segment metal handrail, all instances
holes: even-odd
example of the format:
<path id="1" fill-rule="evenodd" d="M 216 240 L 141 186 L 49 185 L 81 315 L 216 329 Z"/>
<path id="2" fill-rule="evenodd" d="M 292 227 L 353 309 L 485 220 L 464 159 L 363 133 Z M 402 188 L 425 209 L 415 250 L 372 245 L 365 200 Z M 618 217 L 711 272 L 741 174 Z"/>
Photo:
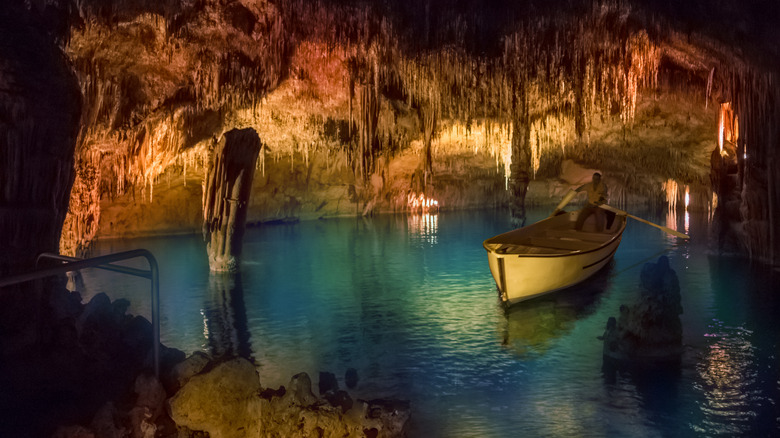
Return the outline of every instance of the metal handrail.
<path id="1" fill-rule="evenodd" d="M 159 307 L 159 271 L 157 261 L 151 252 L 144 248 L 86 259 L 82 259 L 50 253 L 40 254 L 36 260 L 36 267 L 42 259 L 53 259 L 67 263 L 58 266 L 40 269 L 29 272 L 0 279 L 0 287 L 11 285 L 86 268 L 97 268 L 126 274 L 151 279 L 151 286 L 153 341 L 154 368 L 155 376 L 159 377 L 159 369 L 160 363 L 159 356 L 160 334 Z M 147 259 L 150 269 L 146 270 L 111 264 L 113 262 L 129 259 L 143 257 Z"/>

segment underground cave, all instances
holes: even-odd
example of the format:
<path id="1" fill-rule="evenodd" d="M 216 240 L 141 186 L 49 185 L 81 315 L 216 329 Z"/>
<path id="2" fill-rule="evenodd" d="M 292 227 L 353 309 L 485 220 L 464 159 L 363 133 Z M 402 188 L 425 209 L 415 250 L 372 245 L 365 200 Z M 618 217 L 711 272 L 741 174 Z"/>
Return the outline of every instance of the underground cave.
<path id="1" fill-rule="evenodd" d="M 530 435 L 774 435 L 780 428 L 777 335 L 780 195 L 776 160 L 780 139 L 780 6 L 773 1 L 571 0 L 552 1 L 404 0 L 7 0 L 0 14 L 0 424 L 9 436 L 503 436 L 523 430 Z M 602 173 L 611 206 L 691 237 L 680 240 L 630 218 L 613 260 L 591 278 L 577 286 L 507 308 L 501 304 L 481 243 L 491 236 L 545 219 L 570 190 L 586 183 L 594 172 Z M 663 256 L 679 278 L 680 355 L 674 366 L 602 368 L 604 321 L 639 296 L 641 267 Z M 141 248 L 151 251 L 159 264 L 159 299 L 149 299 L 149 282 L 90 267 L 68 273 L 40 254 L 60 254 L 63 260 L 88 259 Z M 333 375 L 337 382 L 317 394 L 316 377 Z M 47 269 L 63 272 L 33 280 L 11 281 Z M 130 261 L 118 270 L 141 272 L 148 266 Z M 580 196 L 566 210 L 583 205 Z"/>

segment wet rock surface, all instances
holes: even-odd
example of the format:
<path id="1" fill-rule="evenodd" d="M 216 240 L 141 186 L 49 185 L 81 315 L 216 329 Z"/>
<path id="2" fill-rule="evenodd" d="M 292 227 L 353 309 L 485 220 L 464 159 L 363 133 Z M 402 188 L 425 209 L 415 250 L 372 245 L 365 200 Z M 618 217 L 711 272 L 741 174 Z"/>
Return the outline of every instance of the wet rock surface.
<path id="1" fill-rule="evenodd" d="M 604 341 L 603 352 L 605 357 L 621 361 L 665 361 L 678 359 L 682 351 L 682 325 L 679 315 L 683 313 L 679 283 L 676 273 L 669 265 L 667 256 L 661 256 L 656 263 L 645 263 L 640 275 L 639 297 L 632 305 L 621 305 L 619 318 L 610 317 L 603 335 L 600 339 Z"/>

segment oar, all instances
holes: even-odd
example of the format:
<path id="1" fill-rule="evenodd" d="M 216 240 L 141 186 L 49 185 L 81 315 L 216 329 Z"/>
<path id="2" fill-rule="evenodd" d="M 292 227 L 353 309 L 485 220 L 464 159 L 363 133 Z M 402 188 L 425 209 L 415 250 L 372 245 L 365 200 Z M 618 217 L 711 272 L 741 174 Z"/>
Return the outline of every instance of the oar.
<path id="1" fill-rule="evenodd" d="M 600 204 L 599 207 L 605 210 L 610 211 L 617 214 L 624 215 L 631 218 L 644 223 L 658 228 L 669 234 L 671 234 L 677 237 L 688 239 L 690 238 L 690 236 L 667 227 L 662 226 L 630 214 L 626 212 L 610 206 L 605 204 Z"/>
<path id="2" fill-rule="evenodd" d="M 558 205 L 553 212 L 549 217 L 552 217 L 572 200 L 577 194 L 576 190 L 570 189 L 559 204 Z"/>

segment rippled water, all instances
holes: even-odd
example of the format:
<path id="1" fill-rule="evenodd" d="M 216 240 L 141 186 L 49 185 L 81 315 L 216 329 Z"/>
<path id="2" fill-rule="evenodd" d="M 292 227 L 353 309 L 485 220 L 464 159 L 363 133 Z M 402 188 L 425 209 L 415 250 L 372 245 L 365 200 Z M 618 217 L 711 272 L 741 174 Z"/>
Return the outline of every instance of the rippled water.
<path id="1" fill-rule="evenodd" d="M 235 278 L 209 275 L 204 244 L 195 236 L 100 242 L 95 249 L 96 255 L 144 246 L 156 255 L 161 269 L 161 330 L 163 343 L 187 352 L 202 350 L 216 354 L 231 353 L 254 358 L 264 387 L 285 386 L 293 374 L 306 370 L 316 383 L 319 371 L 335 372 L 343 388 L 345 369 L 356 368 L 360 379 L 352 397 L 409 399 L 412 407 L 411 436 L 472 437 L 534 436 L 767 436 L 780 434 L 780 332 L 774 319 L 780 314 L 780 292 L 776 275 L 733 259 L 707 257 L 706 250 L 707 218 L 646 218 L 690 232 L 693 241 L 680 244 L 653 227 L 630 221 L 615 259 L 605 271 L 581 287 L 515 306 L 507 312 L 501 307 L 481 241 L 510 228 L 506 211 L 471 211 L 424 216 L 391 215 L 368 219 L 339 219 L 264 226 L 247 230 L 241 274 Z M 617 316 L 620 304 L 630 304 L 636 295 L 641 265 L 665 253 L 680 280 L 684 311 L 682 318 L 686 351 L 679 367 L 618 370 L 603 367 L 600 340 L 608 316 Z M 149 316 L 148 283 L 100 271 L 85 271 L 85 301 L 97 292 L 107 291 L 113 299 L 124 297 L 132 300 L 131 312 Z M 530 221 L 541 218 L 546 212 L 532 212 Z"/>

